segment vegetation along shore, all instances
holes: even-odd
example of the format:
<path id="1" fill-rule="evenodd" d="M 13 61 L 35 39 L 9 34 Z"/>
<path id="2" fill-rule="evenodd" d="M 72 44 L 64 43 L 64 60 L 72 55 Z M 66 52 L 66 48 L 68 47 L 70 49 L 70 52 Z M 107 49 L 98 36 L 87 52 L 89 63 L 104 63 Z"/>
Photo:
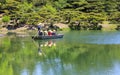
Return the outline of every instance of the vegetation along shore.
<path id="1" fill-rule="evenodd" d="M 62 30 L 84 30 L 120 30 L 120 1 L 118 0 L 0 0 L 0 31 L 14 30 L 19 31 L 29 30 L 36 29 L 37 25 L 43 24 L 46 27 L 51 28 L 56 28 Z"/>

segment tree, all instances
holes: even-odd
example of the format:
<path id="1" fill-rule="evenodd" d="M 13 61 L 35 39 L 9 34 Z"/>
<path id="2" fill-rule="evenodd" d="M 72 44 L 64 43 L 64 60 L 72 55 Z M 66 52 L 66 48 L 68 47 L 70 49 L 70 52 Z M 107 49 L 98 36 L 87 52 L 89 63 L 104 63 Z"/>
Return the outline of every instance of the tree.
<path id="1" fill-rule="evenodd" d="M 61 10 L 63 8 L 67 5 L 67 0 L 57 0 L 59 1 L 56 1 L 55 0 L 54 5 L 57 10 Z"/>
<path id="2" fill-rule="evenodd" d="M 5 26 L 9 23 L 10 19 L 10 17 L 8 16 L 4 16 L 2 17 L 2 21 L 5 25 Z"/>
<path id="3" fill-rule="evenodd" d="M 6 2 L 6 0 L 0 0 L 0 3 L 5 4 Z"/>

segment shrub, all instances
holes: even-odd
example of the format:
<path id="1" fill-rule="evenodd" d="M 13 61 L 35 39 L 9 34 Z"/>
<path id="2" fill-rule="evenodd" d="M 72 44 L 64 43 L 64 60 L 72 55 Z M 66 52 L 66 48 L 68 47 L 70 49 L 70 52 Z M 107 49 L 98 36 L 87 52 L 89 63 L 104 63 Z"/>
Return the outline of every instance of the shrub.
<path id="1" fill-rule="evenodd" d="M 9 22 L 10 21 L 10 17 L 8 16 L 3 16 L 2 18 L 2 22 Z"/>

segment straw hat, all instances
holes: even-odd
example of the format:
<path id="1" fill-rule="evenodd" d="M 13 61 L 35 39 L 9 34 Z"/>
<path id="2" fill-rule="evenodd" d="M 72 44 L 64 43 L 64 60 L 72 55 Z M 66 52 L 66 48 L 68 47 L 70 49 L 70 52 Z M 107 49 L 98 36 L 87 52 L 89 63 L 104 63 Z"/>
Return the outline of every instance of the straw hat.
<path id="1" fill-rule="evenodd" d="M 50 32 L 53 30 L 48 30 Z"/>
<path id="2" fill-rule="evenodd" d="M 55 32 L 57 30 L 52 30 Z"/>

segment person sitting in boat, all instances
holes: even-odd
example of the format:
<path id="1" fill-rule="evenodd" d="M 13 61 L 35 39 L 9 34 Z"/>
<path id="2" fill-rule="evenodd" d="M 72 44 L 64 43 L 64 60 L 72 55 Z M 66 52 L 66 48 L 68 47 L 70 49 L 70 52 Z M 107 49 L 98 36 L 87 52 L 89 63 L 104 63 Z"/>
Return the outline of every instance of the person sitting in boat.
<path id="1" fill-rule="evenodd" d="M 52 35 L 56 35 L 56 30 L 53 30 Z"/>
<path id="2" fill-rule="evenodd" d="M 48 35 L 48 33 L 46 29 L 44 32 L 44 36 Z"/>
<path id="3" fill-rule="evenodd" d="M 39 36 L 42 36 L 43 35 L 43 31 L 41 30 L 38 31 Z"/>
<path id="4" fill-rule="evenodd" d="M 48 33 L 49 36 L 53 35 L 52 34 L 52 30 L 49 30 Z"/>

